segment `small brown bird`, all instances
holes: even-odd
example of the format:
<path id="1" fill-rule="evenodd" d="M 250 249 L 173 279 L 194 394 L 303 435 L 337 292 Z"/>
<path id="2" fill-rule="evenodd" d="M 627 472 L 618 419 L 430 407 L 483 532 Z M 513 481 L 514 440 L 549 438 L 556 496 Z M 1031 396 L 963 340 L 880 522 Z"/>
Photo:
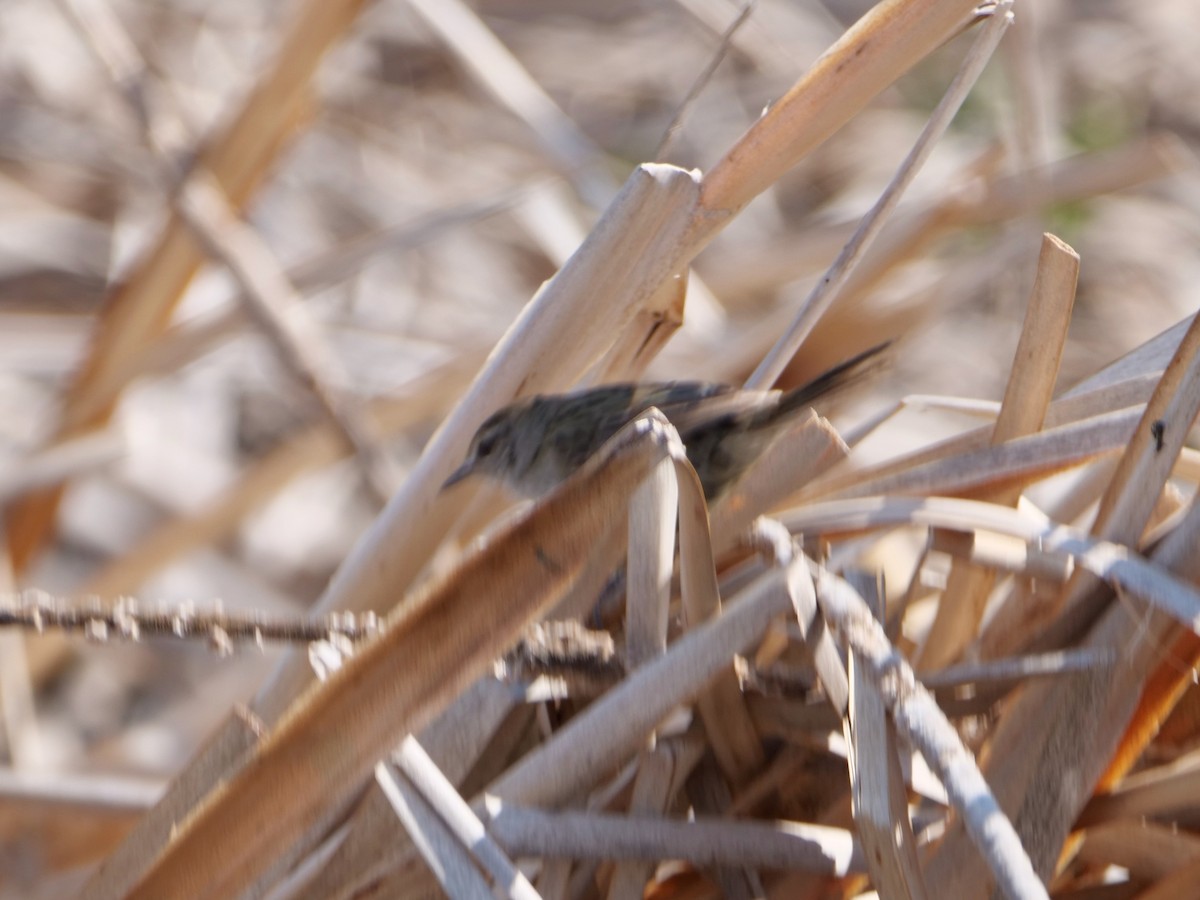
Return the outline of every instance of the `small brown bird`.
<path id="1" fill-rule="evenodd" d="M 657 407 L 677 429 L 710 503 L 719 497 L 815 399 L 856 379 L 887 345 L 883 343 L 832 368 L 810 382 L 788 392 L 738 389 L 727 385 L 687 382 L 612 384 L 559 395 L 543 395 L 526 398 L 497 411 L 482 424 L 473 437 L 464 463 L 443 483 L 446 488 L 475 473 L 484 474 L 531 498 L 542 495 L 569 476 L 623 426 L 650 407 Z"/>

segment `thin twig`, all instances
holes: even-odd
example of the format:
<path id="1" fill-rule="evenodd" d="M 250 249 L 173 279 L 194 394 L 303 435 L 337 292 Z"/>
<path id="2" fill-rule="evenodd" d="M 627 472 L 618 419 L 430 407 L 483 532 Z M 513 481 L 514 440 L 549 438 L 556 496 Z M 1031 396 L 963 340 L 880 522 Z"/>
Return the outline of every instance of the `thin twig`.
<path id="1" fill-rule="evenodd" d="M 987 63 L 1011 21 L 1011 0 L 1001 0 L 996 6 L 958 74 L 931 117 L 920 137 L 892 180 L 862 221 L 852 238 L 829 269 L 806 298 L 789 329 L 746 381 L 746 388 L 766 388 L 774 383 L 822 316 L 833 303 L 856 265 L 881 231 L 902 196 L 932 152 L 933 147 L 947 128 Z"/>
<path id="2" fill-rule="evenodd" d="M 697 77 L 674 113 L 652 158 L 662 162 L 675 142 L 682 127 L 685 118 L 727 54 L 738 31 L 748 20 L 756 5 L 757 0 L 745 0 L 738 13 L 721 35 L 719 43 L 705 67 Z"/>
<path id="3" fill-rule="evenodd" d="M 149 636 L 209 640 L 218 650 L 225 651 L 236 641 L 303 643 L 337 639 L 356 642 L 374 634 L 379 626 L 374 614 L 337 613 L 317 618 L 301 616 L 272 616 L 259 612 L 227 612 L 216 602 L 210 610 L 199 610 L 192 604 L 144 603 L 134 598 L 121 598 L 113 602 L 102 602 L 100 598 L 67 599 L 32 589 L 0 596 L 0 627 L 18 627 L 39 633 L 52 629 L 83 633 L 92 640 L 122 639 L 136 641 Z"/>

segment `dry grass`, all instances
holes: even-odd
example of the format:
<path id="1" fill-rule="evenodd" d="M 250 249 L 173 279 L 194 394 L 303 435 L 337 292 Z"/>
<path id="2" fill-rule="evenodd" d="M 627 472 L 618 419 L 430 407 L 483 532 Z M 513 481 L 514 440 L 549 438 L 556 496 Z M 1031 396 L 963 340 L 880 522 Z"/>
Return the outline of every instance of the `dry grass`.
<path id="1" fill-rule="evenodd" d="M 760 1 L 751 11 L 713 0 L 647 5 L 310 1 L 275 4 L 13 3 L 0 36 L 0 384 L 9 583 L 0 670 L 3 897 L 415 897 L 860 896 L 1177 896 L 1194 882 L 1200 851 L 1196 665 L 1200 655 L 1198 452 L 1187 445 L 1200 402 L 1192 87 L 1197 82 L 1190 4 L 1026 4 L 981 16 L 964 0 L 890 0 L 870 11 Z M 886 372 L 790 431 L 732 493 L 708 510 L 673 428 L 654 412 L 634 422 L 561 489 L 522 507 L 486 485 L 439 491 L 484 416 L 517 396 L 609 380 L 673 377 L 790 386 L 881 340 L 893 340 Z M 202 633 L 218 653 L 169 636 Z"/>

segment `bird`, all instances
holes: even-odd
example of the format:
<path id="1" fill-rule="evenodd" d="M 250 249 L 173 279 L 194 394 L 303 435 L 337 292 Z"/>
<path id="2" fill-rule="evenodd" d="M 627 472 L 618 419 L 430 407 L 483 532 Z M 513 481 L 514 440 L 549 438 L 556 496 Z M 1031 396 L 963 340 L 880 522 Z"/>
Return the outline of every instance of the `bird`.
<path id="1" fill-rule="evenodd" d="M 719 498 L 815 400 L 862 377 L 889 344 L 880 344 L 845 360 L 804 385 L 788 391 L 743 389 L 723 384 L 689 381 L 608 384 L 562 394 L 529 396 L 499 409 L 482 423 L 473 436 L 463 463 L 444 481 L 443 490 L 476 474 L 501 482 L 523 497 L 538 498 L 566 479 L 623 426 L 651 407 L 659 409 L 677 430 L 710 504 Z"/>

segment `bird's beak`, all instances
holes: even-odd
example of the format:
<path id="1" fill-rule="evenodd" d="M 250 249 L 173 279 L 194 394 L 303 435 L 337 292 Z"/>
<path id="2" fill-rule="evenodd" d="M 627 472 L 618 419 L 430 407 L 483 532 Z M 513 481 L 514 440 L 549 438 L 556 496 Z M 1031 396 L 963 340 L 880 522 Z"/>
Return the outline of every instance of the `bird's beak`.
<path id="1" fill-rule="evenodd" d="M 440 490 L 444 490 L 463 480 L 472 474 L 474 466 L 473 460 L 469 458 L 446 479 L 442 485 Z"/>

